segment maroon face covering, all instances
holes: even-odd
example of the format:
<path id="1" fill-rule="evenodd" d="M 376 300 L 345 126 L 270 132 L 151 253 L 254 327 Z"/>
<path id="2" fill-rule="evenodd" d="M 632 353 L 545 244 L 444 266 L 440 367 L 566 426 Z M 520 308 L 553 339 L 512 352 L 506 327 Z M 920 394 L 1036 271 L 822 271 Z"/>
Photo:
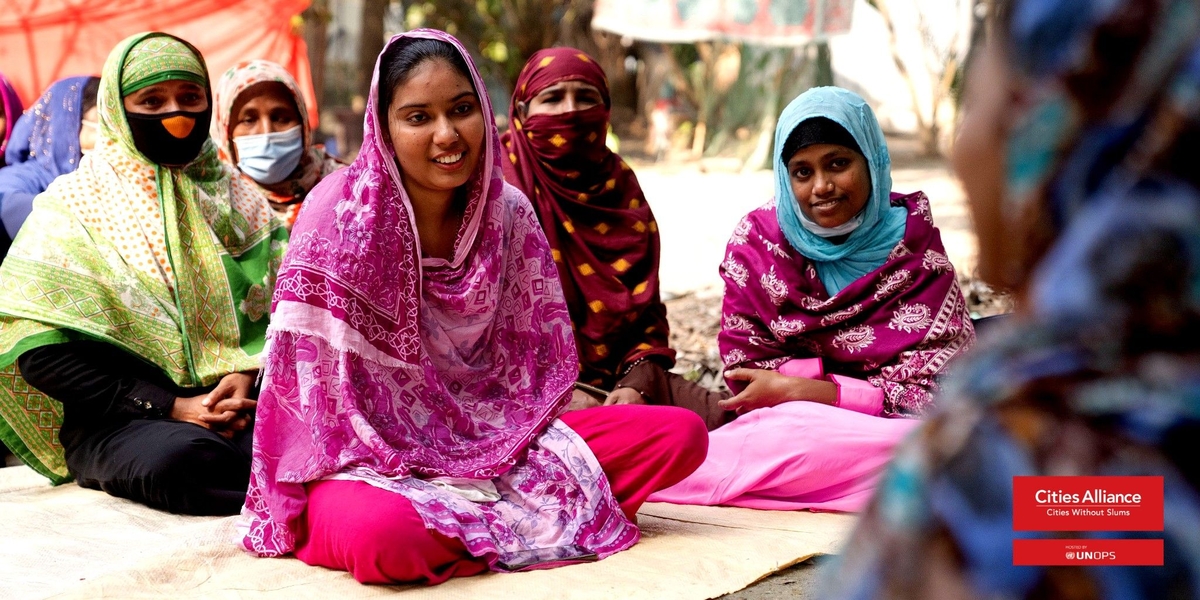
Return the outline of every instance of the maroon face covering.
<path id="1" fill-rule="evenodd" d="M 603 71 L 590 56 L 575 48 L 555 48 L 535 52 L 519 76 L 510 109 L 510 130 L 501 139 L 509 158 L 503 162 L 505 180 L 521 189 L 531 199 L 553 251 L 575 328 L 581 366 L 580 381 L 610 388 L 627 365 L 649 355 L 658 355 L 665 367 L 673 364 L 674 352 L 669 349 L 666 312 L 659 295 L 658 267 L 660 246 L 657 225 L 632 169 L 605 146 L 609 114 L 609 91 Z M 601 91 L 603 105 L 568 113 L 520 118 L 518 104 L 528 104 L 538 93 L 559 82 L 575 80 L 591 84 Z"/>

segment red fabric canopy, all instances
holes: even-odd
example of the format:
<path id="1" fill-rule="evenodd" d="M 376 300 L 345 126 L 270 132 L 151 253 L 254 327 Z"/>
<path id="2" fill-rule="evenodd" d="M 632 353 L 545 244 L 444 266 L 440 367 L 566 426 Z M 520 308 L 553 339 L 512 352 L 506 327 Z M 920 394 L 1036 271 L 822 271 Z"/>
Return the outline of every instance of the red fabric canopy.
<path id="1" fill-rule="evenodd" d="M 313 90 L 306 46 L 295 28 L 294 18 L 309 6 L 311 0 L 2 0 L 3 8 L 0 12 L 0 71 L 12 81 L 26 106 L 30 106 L 48 85 L 61 78 L 76 75 L 98 75 L 108 54 L 119 41 L 135 33 L 154 30 L 176 35 L 194 44 L 203 54 L 214 82 L 225 70 L 242 61 L 258 58 L 279 62 L 295 76 L 304 92 L 314 126 L 318 107 Z"/>

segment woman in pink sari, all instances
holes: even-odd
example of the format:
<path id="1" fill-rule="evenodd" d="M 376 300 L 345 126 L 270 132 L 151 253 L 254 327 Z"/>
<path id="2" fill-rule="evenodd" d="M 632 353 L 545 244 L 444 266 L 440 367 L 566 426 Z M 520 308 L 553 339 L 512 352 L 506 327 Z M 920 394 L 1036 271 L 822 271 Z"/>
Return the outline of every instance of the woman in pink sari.
<path id="1" fill-rule="evenodd" d="M 739 414 L 736 420 L 712 432 L 707 460 L 686 480 L 652 497 L 653 501 L 773 509 L 862 510 L 894 446 L 918 423 L 914 420 L 929 407 L 939 373 L 974 341 L 974 330 L 924 193 L 891 194 L 890 160 L 882 131 L 866 101 L 845 89 L 827 87 L 811 89 L 794 100 L 780 116 L 775 153 L 776 200 L 748 214 L 736 227 L 720 270 L 726 283 L 720 344 L 728 385 L 737 394 L 720 405 Z"/>
<path id="2" fill-rule="evenodd" d="M 325 178 L 303 203 L 279 277 L 258 410 L 251 482 L 244 513 L 242 546 L 258 556 L 294 555 L 309 564 L 347 571 L 362 583 L 441 582 L 452 576 L 546 567 L 605 557 L 632 546 L 640 536 L 633 516 L 649 494 L 681 480 L 697 466 L 707 450 L 704 424 L 692 412 L 670 407 L 623 406 L 564 414 L 579 369 L 567 309 L 550 249 L 528 198 L 501 180 L 500 148 L 484 83 L 459 42 L 441 31 L 418 30 L 391 39 L 376 65 L 365 121 L 366 140 L 354 164 Z"/>

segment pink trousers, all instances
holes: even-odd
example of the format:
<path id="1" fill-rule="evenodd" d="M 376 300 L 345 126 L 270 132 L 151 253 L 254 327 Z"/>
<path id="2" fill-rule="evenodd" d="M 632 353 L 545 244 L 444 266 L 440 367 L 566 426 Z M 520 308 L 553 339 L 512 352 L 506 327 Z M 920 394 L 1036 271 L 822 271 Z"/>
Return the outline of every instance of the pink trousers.
<path id="1" fill-rule="evenodd" d="M 896 446 L 921 423 L 915 419 L 883 418 L 813 402 L 795 401 L 752 411 L 711 432 L 708 456 L 704 463 L 681 482 L 652 496 L 653 501 L 681 504 L 718 505 L 774 510 L 812 510 L 858 512 L 864 509 Z"/>
<path id="2" fill-rule="evenodd" d="M 348 571 L 361 583 L 440 583 L 452 577 L 474 575 L 489 570 L 486 561 L 471 556 L 460 541 L 428 530 L 420 516 L 406 497 L 357 481 L 332 480 L 309 483 L 306 515 L 307 537 L 297 549 L 295 555 L 306 564 Z M 683 480 L 703 462 L 707 451 L 708 437 L 704 422 L 691 411 L 673 407 L 623 405 L 594 408 L 565 414 L 560 418 L 588 444 L 604 471 L 616 500 L 630 520 L 651 494 Z"/>

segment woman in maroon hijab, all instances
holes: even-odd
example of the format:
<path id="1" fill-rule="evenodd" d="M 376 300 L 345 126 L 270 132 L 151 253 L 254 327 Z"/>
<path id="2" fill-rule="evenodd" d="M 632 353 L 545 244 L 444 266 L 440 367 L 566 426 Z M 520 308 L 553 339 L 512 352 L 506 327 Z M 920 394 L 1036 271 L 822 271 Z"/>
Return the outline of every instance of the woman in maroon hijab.
<path id="1" fill-rule="evenodd" d="M 532 56 L 519 75 L 510 107 L 510 130 L 501 139 L 509 158 L 503 162 L 505 179 L 523 191 L 533 202 L 559 270 L 574 326 L 580 364 L 579 387 L 575 393 L 574 408 L 619 404 L 668 404 L 686 407 L 704 416 L 711 430 L 725 422 L 726 413 L 715 404 L 722 397 L 667 371 L 674 365 L 675 353 L 668 345 L 669 327 L 660 294 L 658 274 L 660 245 L 657 224 L 632 169 L 606 146 L 610 104 L 606 77 L 594 59 L 576 48 L 543 49 Z"/>

